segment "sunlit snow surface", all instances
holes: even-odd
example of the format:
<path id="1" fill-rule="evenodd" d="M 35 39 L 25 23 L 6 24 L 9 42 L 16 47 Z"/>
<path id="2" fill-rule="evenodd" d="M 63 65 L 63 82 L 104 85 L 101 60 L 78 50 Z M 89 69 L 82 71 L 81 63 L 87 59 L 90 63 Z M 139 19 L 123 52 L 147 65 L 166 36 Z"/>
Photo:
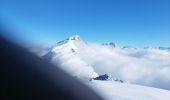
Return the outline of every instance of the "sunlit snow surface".
<path id="1" fill-rule="evenodd" d="M 87 84 L 106 100 L 170 100 L 170 91 L 161 89 L 154 88 L 142 86 L 126 83 L 122 83 L 111 81 L 101 81 L 93 80 L 92 82 L 88 83 Z"/>

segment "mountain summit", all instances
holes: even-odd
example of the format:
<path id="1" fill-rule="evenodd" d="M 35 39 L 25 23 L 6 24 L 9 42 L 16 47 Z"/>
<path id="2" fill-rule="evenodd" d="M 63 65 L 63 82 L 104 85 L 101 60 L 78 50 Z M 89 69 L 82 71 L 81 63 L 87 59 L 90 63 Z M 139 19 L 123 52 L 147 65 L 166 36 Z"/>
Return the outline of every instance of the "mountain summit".
<path id="1" fill-rule="evenodd" d="M 68 40 L 80 40 L 80 36 L 79 35 L 76 35 L 69 37 Z"/>
<path id="2" fill-rule="evenodd" d="M 53 63 L 54 64 L 60 64 L 61 68 L 69 73 L 73 76 L 76 77 L 80 77 L 84 79 L 84 78 L 88 79 L 97 77 L 98 75 L 94 70 L 92 66 L 84 61 L 79 55 L 84 48 L 88 48 L 88 46 L 85 42 L 80 39 L 80 36 L 76 35 L 70 37 L 65 40 L 59 42 L 52 46 L 51 50 L 45 55 L 44 54 L 43 58 Z"/>

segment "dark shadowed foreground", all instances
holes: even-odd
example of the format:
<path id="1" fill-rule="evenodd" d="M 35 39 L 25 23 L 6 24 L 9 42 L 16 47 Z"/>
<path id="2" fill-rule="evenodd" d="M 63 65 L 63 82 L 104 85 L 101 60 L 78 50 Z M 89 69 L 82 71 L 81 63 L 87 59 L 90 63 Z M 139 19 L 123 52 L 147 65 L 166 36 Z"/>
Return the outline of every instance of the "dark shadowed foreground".
<path id="1" fill-rule="evenodd" d="M 81 83 L 77 80 L 68 75 L 64 72 L 56 67 L 46 62 L 34 55 L 28 52 L 24 49 L 0 37 L 0 67 L 1 81 L 0 94 L 3 99 L 20 100 L 24 100 L 28 99 L 30 100 L 34 99 L 49 100 L 100 100 L 102 98 L 97 95 L 90 89 Z"/>

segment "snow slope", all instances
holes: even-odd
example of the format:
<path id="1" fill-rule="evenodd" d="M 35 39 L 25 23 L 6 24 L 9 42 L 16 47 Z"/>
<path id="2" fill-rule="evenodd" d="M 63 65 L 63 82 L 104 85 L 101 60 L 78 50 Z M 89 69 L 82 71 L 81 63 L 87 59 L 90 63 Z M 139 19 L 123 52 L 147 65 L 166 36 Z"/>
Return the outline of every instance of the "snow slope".
<path id="1" fill-rule="evenodd" d="M 92 78 L 98 76 L 98 74 L 94 71 L 93 67 L 81 59 L 77 54 L 80 50 L 78 50 L 84 46 L 86 46 L 84 42 L 80 40 L 80 37 L 76 35 L 76 36 L 71 37 L 63 41 L 59 42 L 53 46 L 49 52 L 44 56 L 44 58 L 50 61 L 54 64 L 60 64 L 61 68 L 69 73 L 73 76 L 76 77 L 84 79 L 87 79 Z"/>
<path id="2" fill-rule="evenodd" d="M 170 98 L 170 91 L 161 89 L 154 88 L 143 86 L 136 85 L 127 83 L 122 83 L 111 81 L 100 81 L 94 80 L 90 83 L 87 84 L 92 88 L 106 100 L 169 100 Z"/>

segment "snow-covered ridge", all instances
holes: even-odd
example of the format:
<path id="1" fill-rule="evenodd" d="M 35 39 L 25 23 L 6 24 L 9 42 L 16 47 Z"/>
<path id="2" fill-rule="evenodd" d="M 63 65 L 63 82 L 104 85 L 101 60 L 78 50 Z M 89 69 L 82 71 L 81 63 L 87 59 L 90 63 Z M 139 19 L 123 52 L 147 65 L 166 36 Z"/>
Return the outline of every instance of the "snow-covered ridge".
<path id="1" fill-rule="evenodd" d="M 80 36 L 79 35 L 76 35 L 69 37 L 68 40 L 80 40 Z"/>
<path id="2" fill-rule="evenodd" d="M 77 54 L 82 48 L 82 46 L 86 46 L 86 44 L 82 41 L 78 35 L 77 35 L 70 37 L 65 40 L 59 42 L 54 45 L 49 52 L 42 58 L 46 58 L 50 59 L 51 62 L 55 64 L 60 64 L 61 68 L 69 73 L 75 77 L 86 79 L 91 79 L 89 78 L 97 77 L 98 75 L 94 70 L 92 66 L 81 59 Z"/>
<path id="3" fill-rule="evenodd" d="M 71 41 L 81 41 L 81 40 L 80 36 L 76 35 L 72 36 L 68 38 L 65 40 L 60 41 L 55 44 L 54 47 L 57 46 L 65 44 Z"/>

